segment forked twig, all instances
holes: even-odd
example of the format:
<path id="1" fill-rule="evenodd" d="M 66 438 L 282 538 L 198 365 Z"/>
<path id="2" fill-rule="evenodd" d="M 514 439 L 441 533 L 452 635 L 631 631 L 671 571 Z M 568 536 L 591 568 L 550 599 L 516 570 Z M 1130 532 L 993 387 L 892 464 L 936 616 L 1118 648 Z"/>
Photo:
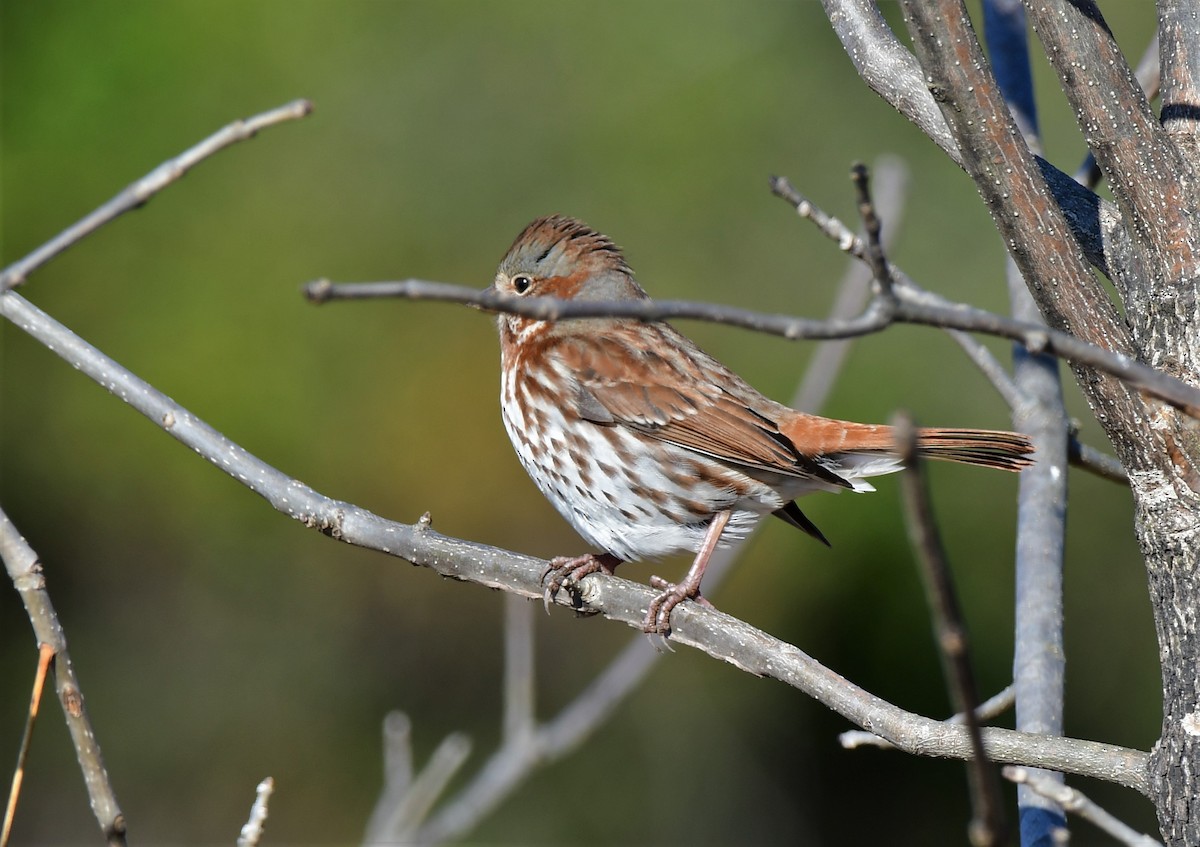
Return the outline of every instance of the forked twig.
<path id="1" fill-rule="evenodd" d="M 976 720 L 981 724 L 995 718 L 1012 708 L 1015 700 L 1015 691 L 1012 685 L 1009 685 L 978 705 L 974 712 Z M 865 747 L 875 747 L 881 749 L 896 749 L 894 744 L 872 732 L 861 730 L 850 730 L 839 734 L 838 739 L 843 748 L 849 750 Z M 944 720 L 946 724 L 961 725 L 965 724 L 967 715 L 959 712 Z"/>

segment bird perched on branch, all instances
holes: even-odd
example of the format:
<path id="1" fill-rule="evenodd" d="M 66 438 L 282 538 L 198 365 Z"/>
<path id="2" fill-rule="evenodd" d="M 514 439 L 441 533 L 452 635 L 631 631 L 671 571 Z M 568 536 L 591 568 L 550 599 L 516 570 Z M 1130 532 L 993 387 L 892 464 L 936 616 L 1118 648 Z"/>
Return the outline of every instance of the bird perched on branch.
<path id="1" fill-rule="evenodd" d="M 799 510 L 794 498 L 816 491 L 873 491 L 866 478 L 901 470 L 892 427 L 829 419 L 796 411 L 766 397 L 666 323 L 623 318 L 590 318 L 549 321 L 501 312 L 498 319 L 501 351 L 501 403 L 503 422 L 521 462 L 541 492 L 586 541 L 601 552 L 554 559 L 543 575 L 547 604 L 563 586 L 597 571 L 609 573 L 620 563 L 688 551 L 696 556 L 684 580 L 674 585 L 654 576 L 650 583 L 662 591 L 649 606 L 643 625 L 645 631 L 668 634 L 671 610 L 685 599 L 703 600 L 699 588 L 709 558 L 720 543 L 744 537 L 764 515 L 772 514 L 828 545 L 823 533 Z M 501 262 L 491 289 L 503 298 L 552 297 L 570 301 L 632 301 L 648 299 L 615 243 L 581 222 L 561 215 L 534 220 L 517 238 Z M 924 428 L 917 432 L 917 453 L 930 458 L 1013 471 L 1030 464 L 1031 444 L 1023 434 L 976 429 Z"/>

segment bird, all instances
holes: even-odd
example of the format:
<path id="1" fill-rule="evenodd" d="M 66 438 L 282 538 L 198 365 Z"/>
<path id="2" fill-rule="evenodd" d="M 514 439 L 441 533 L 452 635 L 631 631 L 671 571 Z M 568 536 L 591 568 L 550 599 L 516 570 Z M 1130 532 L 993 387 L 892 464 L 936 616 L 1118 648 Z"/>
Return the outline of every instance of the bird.
<path id="1" fill-rule="evenodd" d="M 666 322 L 617 317 L 546 320 L 498 310 L 497 317 L 501 357 L 501 417 L 519 460 L 539 490 L 595 552 L 553 558 L 541 576 L 547 608 L 564 585 L 574 585 L 593 572 L 612 574 L 618 565 L 686 552 L 695 555 L 686 576 L 677 585 L 653 576 L 649 584 L 661 591 L 648 605 L 642 629 L 668 637 L 672 610 L 686 599 L 709 605 L 699 588 L 713 550 L 746 536 L 763 517 L 772 514 L 828 546 L 828 540 L 796 504 L 796 498 L 816 491 L 874 491 L 867 479 L 902 469 L 894 428 L 810 415 L 769 399 Z M 620 303 L 649 300 L 618 245 L 576 218 L 553 215 L 536 219 L 521 232 L 506 253 L 486 294 L 498 301 L 533 297 Z M 924 457 L 1012 471 L 1031 465 L 1032 444 L 1026 436 L 1014 432 L 961 428 L 921 428 L 916 433 L 916 452 Z"/>

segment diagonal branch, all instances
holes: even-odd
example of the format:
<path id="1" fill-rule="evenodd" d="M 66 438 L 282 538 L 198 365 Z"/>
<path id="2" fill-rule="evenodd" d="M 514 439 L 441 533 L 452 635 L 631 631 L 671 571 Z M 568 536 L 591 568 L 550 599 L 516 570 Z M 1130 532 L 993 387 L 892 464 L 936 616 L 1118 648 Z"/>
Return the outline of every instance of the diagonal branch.
<path id="1" fill-rule="evenodd" d="M 938 104 L 927 88 L 920 64 L 890 29 L 880 13 L 875 0 L 821 0 L 833 29 L 864 82 L 902 115 L 912 122 L 960 167 L 968 168 L 958 139 L 939 110 Z M 1128 250 L 1128 237 L 1124 230 L 1120 210 L 1043 159 L 1037 158 L 1037 165 L 1088 261 L 1111 278 L 1121 265 L 1108 259 L 1111 254 L 1122 255 Z"/>
<path id="2" fill-rule="evenodd" d="M 1013 686 L 1009 685 L 979 704 L 974 711 L 975 719 L 981 723 L 992 720 L 1013 707 L 1015 700 L 1015 692 Z M 843 749 L 852 750 L 862 747 L 875 747 L 881 749 L 895 749 L 892 744 L 873 733 L 860 730 L 849 730 L 839 734 L 838 741 Z M 965 713 L 955 713 L 943 722 L 963 726 L 968 717 Z"/>
<path id="3" fill-rule="evenodd" d="M 30 273 L 101 227 L 123 214 L 144 205 L 152 196 L 180 178 L 201 161 L 231 145 L 252 138 L 260 130 L 280 123 L 305 117 L 313 111 L 310 101 L 300 99 L 277 108 L 230 124 L 177 156 L 165 162 L 143 177 L 125 188 L 110 200 L 23 258 L 5 268 L 0 274 L 0 292 L 22 285 Z"/>
<path id="4" fill-rule="evenodd" d="M 1120 844 L 1130 847 L 1162 847 L 1162 843 L 1152 837 L 1138 832 L 1114 817 L 1081 792 L 1032 770 L 1021 767 L 1008 766 L 1003 769 L 1003 774 L 1007 779 L 1027 787 L 1093 824 Z"/>
<path id="5" fill-rule="evenodd" d="M 1032 26 L 1039 37 L 1090 148 L 1111 186 L 1133 238 L 1161 255 L 1174 255 L 1181 263 L 1195 240 L 1188 237 L 1192 227 L 1186 213 L 1195 207 L 1188 163 L 1183 161 L 1151 109 L 1142 88 L 1093 0 L 1054 3 L 1025 2 Z M 1164 56 L 1171 56 L 1171 28 L 1159 33 L 1165 38 L 1160 47 Z M 1171 80 L 1176 77 L 1165 67 L 1163 95 L 1165 109 Z M 1196 256 L 1189 256 L 1188 263 L 1195 266 Z"/>

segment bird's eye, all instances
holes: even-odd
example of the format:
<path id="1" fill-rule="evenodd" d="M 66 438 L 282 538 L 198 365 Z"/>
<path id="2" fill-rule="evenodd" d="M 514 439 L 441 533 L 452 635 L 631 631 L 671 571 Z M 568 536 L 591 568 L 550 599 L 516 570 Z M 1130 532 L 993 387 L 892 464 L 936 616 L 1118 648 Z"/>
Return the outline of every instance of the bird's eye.
<path id="1" fill-rule="evenodd" d="M 524 294 L 531 288 L 533 281 L 528 275 L 519 275 L 512 278 L 512 285 L 517 294 Z"/>

